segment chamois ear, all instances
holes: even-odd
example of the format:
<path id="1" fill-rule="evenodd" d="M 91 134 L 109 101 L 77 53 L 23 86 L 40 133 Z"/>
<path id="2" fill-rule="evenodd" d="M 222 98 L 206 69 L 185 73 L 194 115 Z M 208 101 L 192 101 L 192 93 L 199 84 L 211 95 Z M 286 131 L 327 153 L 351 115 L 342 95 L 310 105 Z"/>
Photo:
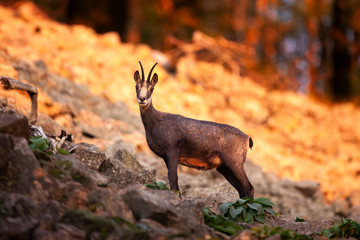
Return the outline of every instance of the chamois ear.
<path id="1" fill-rule="evenodd" d="M 158 81 L 158 76 L 156 72 L 153 76 L 151 81 L 154 87 L 156 85 Z"/>
<path id="2" fill-rule="evenodd" d="M 140 81 L 140 77 L 138 69 L 134 74 L 134 79 L 135 83 L 139 83 Z"/>

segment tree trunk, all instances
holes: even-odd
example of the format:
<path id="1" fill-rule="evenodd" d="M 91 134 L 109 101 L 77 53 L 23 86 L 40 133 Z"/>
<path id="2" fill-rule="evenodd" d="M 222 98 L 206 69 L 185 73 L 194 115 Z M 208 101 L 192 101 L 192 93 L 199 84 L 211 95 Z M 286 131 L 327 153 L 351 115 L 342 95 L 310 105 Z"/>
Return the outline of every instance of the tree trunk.
<path id="1" fill-rule="evenodd" d="M 332 100 L 337 101 L 343 101 L 350 100 L 351 96 L 351 83 L 350 78 L 351 62 L 351 58 L 349 42 L 346 35 L 346 31 L 351 28 L 349 21 L 350 18 L 349 13 L 349 8 L 348 1 L 344 0 L 335 0 L 333 7 L 333 16 L 332 33 L 333 39 L 332 60 L 333 74 L 329 81 L 330 93 Z"/>

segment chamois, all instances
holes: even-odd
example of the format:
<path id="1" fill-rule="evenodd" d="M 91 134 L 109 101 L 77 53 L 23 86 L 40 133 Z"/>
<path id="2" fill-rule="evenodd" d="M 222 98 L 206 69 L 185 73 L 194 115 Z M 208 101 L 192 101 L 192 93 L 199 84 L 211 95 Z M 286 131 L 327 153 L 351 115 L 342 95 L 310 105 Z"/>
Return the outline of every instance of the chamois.
<path id="1" fill-rule="evenodd" d="M 248 148 L 253 146 L 253 142 L 251 138 L 238 129 L 229 125 L 206 121 L 197 120 L 188 118 L 182 116 L 158 111 L 153 107 L 152 100 L 152 95 L 154 88 L 158 81 L 158 75 L 155 73 L 151 79 L 152 72 L 157 62 L 151 69 L 146 81 L 145 82 L 144 70 L 140 61 L 142 76 L 141 79 L 138 70 L 134 73 L 134 78 L 136 85 L 136 93 L 142 120 L 146 133 L 146 139 L 149 147 L 153 152 L 164 160 L 168 170 L 168 176 L 171 190 L 175 191 L 179 191 L 177 170 L 178 163 L 190 167 L 205 170 L 216 168 L 238 192 L 240 197 L 253 197 L 254 193 L 254 189 L 247 176 L 244 170 L 244 164 Z"/>

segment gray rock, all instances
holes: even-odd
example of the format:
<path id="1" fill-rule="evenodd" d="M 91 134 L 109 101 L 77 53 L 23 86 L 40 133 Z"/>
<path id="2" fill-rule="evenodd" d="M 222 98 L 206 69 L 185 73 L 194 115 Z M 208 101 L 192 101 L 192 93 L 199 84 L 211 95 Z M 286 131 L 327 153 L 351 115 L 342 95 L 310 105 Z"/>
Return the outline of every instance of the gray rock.
<path id="1" fill-rule="evenodd" d="M 127 150 L 125 149 L 121 149 L 117 151 L 114 157 L 115 158 L 119 160 L 125 165 L 138 172 L 140 172 L 144 171 L 143 167 L 141 165 L 137 160 L 134 155 L 133 155 Z"/>
<path id="2" fill-rule="evenodd" d="M 349 217 L 351 213 L 351 209 L 348 202 L 347 202 L 343 200 L 338 199 L 334 201 L 333 201 L 331 205 L 333 210 L 335 213 L 337 215 L 341 217 Z"/>
<path id="3" fill-rule="evenodd" d="M 13 136 L 19 137 L 23 137 L 27 139 L 29 138 L 29 127 L 28 120 L 24 115 L 16 113 L 11 113 L 7 114 L 3 113 L 0 113 L 0 133 L 7 133 Z"/>
<path id="4" fill-rule="evenodd" d="M 107 158 L 114 157 L 117 151 L 118 151 L 122 149 L 127 150 L 130 154 L 135 155 L 136 148 L 133 144 L 128 142 L 123 142 L 118 140 L 114 143 L 108 146 L 107 147 L 104 152 Z"/>
<path id="5" fill-rule="evenodd" d="M 164 225 L 174 223 L 180 221 L 176 213 L 177 212 L 175 207 L 173 194 L 169 191 L 147 191 L 142 188 L 131 188 L 123 194 L 123 199 L 126 204 L 131 210 L 137 220 L 145 218 L 149 218 L 155 220 L 160 223 Z M 173 197 L 173 202 L 169 201 Z"/>
<path id="6" fill-rule="evenodd" d="M 41 229 L 40 227 L 35 230 L 33 236 L 34 234 L 34 239 L 39 240 L 58 240 L 65 239 L 84 240 L 86 239 L 86 235 L 84 231 L 72 225 L 69 224 L 55 223 L 52 229 Z"/>
<path id="7" fill-rule="evenodd" d="M 88 198 L 89 202 L 88 204 L 90 209 L 95 213 L 99 213 L 106 212 L 108 216 L 121 217 L 133 223 L 135 219 L 130 209 L 126 205 L 120 195 L 116 189 L 97 188 L 90 192 Z"/>
<path id="8" fill-rule="evenodd" d="M 19 193 L 28 193 L 33 183 L 34 178 L 33 173 L 34 170 L 40 167 L 40 166 L 32 151 L 29 147 L 28 142 L 25 138 L 21 137 L 9 137 L 3 134 L 2 133 L 2 137 L 8 139 L 10 142 L 8 150 L 11 155 L 6 158 L 10 157 L 6 165 L 2 170 L 3 181 L 0 181 L 0 190 L 11 191 L 16 191 Z"/>
<path id="9" fill-rule="evenodd" d="M 84 163 L 89 167 L 94 170 L 98 170 L 100 166 L 106 159 L 106 157 L 104 153 L 100 151 L 98 147 L 92 144 L 84 143 L 79 143 L 73 154 L 78 160 Z"/>
<path id="10" fill-rule="evenodd" d="M 78 162 L 78 157 L 74 155 L 76 154 L 66 155 L 60 155 L 62 154 L 55 156 L 54 159 L 55 163 L 63 163 L 67 161 L 71 164 L 71 166 L 69 170 L 69 172 L 73 180 L 74 180 L 75 177 L 84 178 L 84 183 L 86 183 L 90 182 L 96 184 L 94 185 L 102 186 L 107 185 L 110 181 L 108 177 L 105 176 L 97 171 L 93 169 L 88 167 L 85 162 Z M 81 183 L 82 183 L 81 179 L 75 179 L 76 180 Z"/>
<path id="11" fill-rule="evenodd" d="M 186 239 L 213 238 L 218 237 L 214 230 L 203 224 L 203 220 L 202 211 L 205 206 L 203 200 L 180 200 L 175 194 L 170 191 L 158 190 L 154 190 L 143 187 L 128 187 L 122 195 L 123 200 L 133 213 L 136 219 L 148 226 L 151 239 L 158 239 L 166 237 L 170 238 L 176 235 L 181 236 Z"/>
<path id="12" fill-rule="evenodd" d="M 8 134 L 0 133 L 0 157 L 1 155 L 0 162 L 0 169 L 4 168 L 7 164 L 13 157 L 14 153 L 14 140 L 12 136 Z"/>
<path id="13" fill-rule="evenodd" d="M 318 191 L 319 187 L 319 183 L 317 182 L 307 180 L 303 180 L 303 181 L 294 182 L 294 184 L 295 188 L 299 190 L 305 197 L 311 197 Z"/>
<path id="14" fill-rule="evenodd" d="M 109 158 L 100 166 L 99 171 L 105 175 L 110 177 L 110 181 L 115 183 L 119 185 L 119 187 L 125 187 L 131 184 L 136 184 L 136 183 L 140 184 L 151 183 L 155 180 L 154 175 L 150 171 L 142 169 L 142 167 L 135 169 L 126 165 L 119 160 L 115 158 Z"/>

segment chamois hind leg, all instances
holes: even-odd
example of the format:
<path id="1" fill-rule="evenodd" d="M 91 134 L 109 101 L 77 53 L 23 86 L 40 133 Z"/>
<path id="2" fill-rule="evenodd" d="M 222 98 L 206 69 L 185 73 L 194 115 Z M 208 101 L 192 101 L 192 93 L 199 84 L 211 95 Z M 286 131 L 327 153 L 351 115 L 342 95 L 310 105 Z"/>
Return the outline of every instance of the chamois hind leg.
<path id="1" fill-rule="evenodd" d="M 168 169 L 168 177 L 170 185 L 170 189 L 174 191 L 179 191 L 178 180 L 177 170 L 179 154 L 179 149 L 177 148 L 176 148 L 169 150 L 169 151 L 166 155 L 166 160 L 165 158 L 166 165 Z"/>
<path id="2" fill-rule="evenodd" d="M 231 162 L 227 164 L 226 163 L 221 165 L 217 168 L 217 171 L 223 175 L 234 188 L 238 191 L 240 198 L 245 197 L 253 197 L 254 195 L 254 189 L 252 185 L 248 179 L 246 173 L 245 174 L 243 163 L 238 163 L 240 162 L 231 163 Z"/>

